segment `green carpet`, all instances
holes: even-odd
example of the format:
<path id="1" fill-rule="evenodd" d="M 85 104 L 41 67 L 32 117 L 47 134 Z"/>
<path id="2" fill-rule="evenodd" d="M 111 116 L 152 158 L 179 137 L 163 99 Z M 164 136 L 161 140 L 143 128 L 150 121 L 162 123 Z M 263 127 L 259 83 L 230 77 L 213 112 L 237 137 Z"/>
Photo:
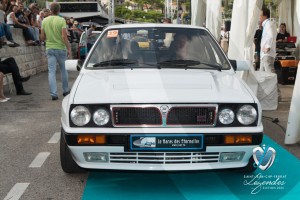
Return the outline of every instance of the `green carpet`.
<path id="1" fill-rule="evenodd" d="M 92 172 L 89 175 L 82 199 L 84 200 L 107 199 L 112 200 L 116 199 L 121 200 L 129 199 L 133 200 L 137 199 L 148 200 L 164 200 L 168 199 L 177 200 L 181 200 L 220 199 L 220 197 L 227 199 L 261 199 L 265 200 L 270 199 L 274 200 L 279 199 L 291 200 L 294 199 L 300 199 L 300 160 L 295 157 L 268 137 L 264 136 L 263 144 L 268 145 L 276 150 L 276 157 L 274 163 L 268 170 L 264 171 L 257 169 L 255 173 L 251 175 L 227 170 L 209 171 L 175 172 L 132 172 L 114 171 Z M 273 184 L 271 185 L 263 185 L 259 186 L 259 184 Z M 249 182 L 254 184 L 247 185 Z"/>

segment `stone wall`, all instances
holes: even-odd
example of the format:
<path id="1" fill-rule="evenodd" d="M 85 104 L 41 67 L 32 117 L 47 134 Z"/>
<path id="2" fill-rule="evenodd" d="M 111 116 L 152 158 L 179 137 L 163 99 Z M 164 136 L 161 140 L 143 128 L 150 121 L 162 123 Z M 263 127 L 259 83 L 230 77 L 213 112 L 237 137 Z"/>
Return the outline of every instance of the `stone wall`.
<path id="1" fill-rule="evenodd" d="M 24 39 L 22 32 L 22 29 L 15 28 L 11 28 L 11 30 L 13 37 L 14 41 L 21 45 L 18 47 L 13 47 L 3 46 L 0 50 L 0 58 L 4 59 L 8 57 L 12 57 L 15 58 L 19 68 L 21 76 L 23 76 L 34 75 L 47 70 L 47 58 L 45 54 L 45 47 L 43 46 L 27 46 Z M 8 80 L 4 79 L 4 85 L 6 85 Z"/>

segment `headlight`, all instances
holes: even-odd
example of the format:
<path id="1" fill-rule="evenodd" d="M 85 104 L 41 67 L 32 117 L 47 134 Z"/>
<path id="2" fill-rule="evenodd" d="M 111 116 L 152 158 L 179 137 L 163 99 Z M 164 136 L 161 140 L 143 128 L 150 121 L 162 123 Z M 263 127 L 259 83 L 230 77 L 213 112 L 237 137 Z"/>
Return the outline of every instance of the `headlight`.
<path id="1" fill-rule="evenodd" d="M 240 123 L 244 125 L 250 125 L 250 124 L 254 123 L 257 118 L 257 112 L 255 108 L 253 106 L 249 105 L 242 105 L 244 106 L 240 107 L 237 113 L 237 118 Z"/>
<path id="2" fill-rule="evenodd" d="M 222 110 L 219 113 L 219 120 L 221 123 L 226 125 L 231 124 L 234 120 L 235 115 L 233 111 L 230 109 L 227 108 Z"/>
<path id="3" fill-rule="evenodd" d="M 93 115 L 93 119 L 94 123 L 100 126 L 106 125 L 109 121 L 110 117 L 109 112 L 106 110 L 101 108 L 101 109 L 96 110 Z"/>
<path id="4" fill-rule="evenodd" d="M 91 118 L 91 114 L 87 108 L 83 106 L 76 106 L 76 108 L 75 106 L 71 112 L 70 117 L 73 123 L 78 126 L 83 126 L 87 124 L 90 120 Z"/>

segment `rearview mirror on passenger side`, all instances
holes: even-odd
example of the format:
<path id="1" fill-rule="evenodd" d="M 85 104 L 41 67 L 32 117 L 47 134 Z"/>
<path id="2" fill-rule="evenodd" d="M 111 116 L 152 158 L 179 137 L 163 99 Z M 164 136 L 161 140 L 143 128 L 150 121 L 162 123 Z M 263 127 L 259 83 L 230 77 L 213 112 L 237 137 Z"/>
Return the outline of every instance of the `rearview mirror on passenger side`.
<path id="1" fill-rule="evenodd" d="M 74 60 L 76 59 L 72 60 L 66 60 L 65 62 L 65 66 L 67 71 L 80 71 L 81 67 L 78 67 L 78 60 Z"/>
<path id="2" fill-rule="evenodd" d="M 235 71 L 245 71 L 250 70 L 251 66 L 252 66 L 250 61 L 248 60 L 233 60 L 229 59 L 230 62 L 232 66 Z"/>

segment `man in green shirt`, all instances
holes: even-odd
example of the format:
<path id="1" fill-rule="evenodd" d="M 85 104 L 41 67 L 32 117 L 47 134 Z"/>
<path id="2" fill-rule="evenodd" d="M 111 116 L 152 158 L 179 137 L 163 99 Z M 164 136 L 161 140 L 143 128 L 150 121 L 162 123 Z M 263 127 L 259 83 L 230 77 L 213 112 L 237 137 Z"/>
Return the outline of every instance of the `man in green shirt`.
<path id="1" fill-rule="evenodd" d="M 57 91 L 56 76 L 56 65 L 58 61 L 60 68 L 62 80 L 63 96 L 69 95 L 70 90 L 68 84 L 68 74 L 65 68 L 65 61 L 67 57 L 71 57 L 71 49 L 68 41 L 67 34 L 67 27 L 65 19 L 59 16 L 58 15 L 60 11 L 60 4 L 55 2 L 50 5 L 50 8 L 52 15 L 44 19 L 42 23 L 41 34 L 41 39 L 46 42 L 46 52 L 48 60 L 48 78 L 50 90 L 50 94 L 53 101 L 58 99 Z"/>

